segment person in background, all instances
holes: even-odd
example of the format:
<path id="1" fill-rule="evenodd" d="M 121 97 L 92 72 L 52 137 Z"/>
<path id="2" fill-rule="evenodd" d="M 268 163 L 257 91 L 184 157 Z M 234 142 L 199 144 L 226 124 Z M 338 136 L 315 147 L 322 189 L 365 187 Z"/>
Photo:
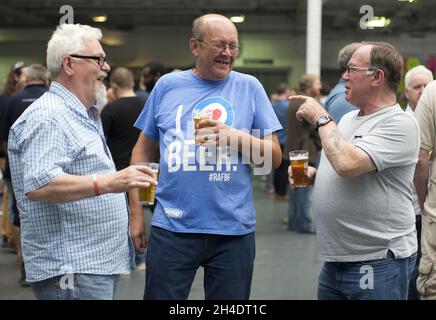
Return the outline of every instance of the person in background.
<path id="1" fill-rule="evenodd" d="M 10 99 L 6 112 L 0 134 L 4 150 L 7 150 L 7 140 L 10 129 L 13 124 L 29 106 L 32 103 L 45 93 L 48 89 L 49 76 L 47 70 L 44 66 L 37 64 L 31 64 L 26 70 L 24 80 L 25 85 L 23 89 Z M 29 286 L 26 280 L 25 269 L 22 256 L 21 243 L 20 216 L 16 204 L 16 198 L 14 192 L 10 192 L 9 196 L 10 208 L 9 206 L 10 216 L 12 220 L 15 245 L 17 253 L 17 261 L 21 268 L 21 276 L 19 282 L 22 286 Z M 5 167 L 4 176 L 6 182 L 9 190 L 13 190 L 11 179 L 9 160 L 7 159 Z"/>
<path id="2" fill-rule="evenodd" d="M 6 154 L 7 150 L 5 147 L 8 133 L 4 128 L 6 127 L 6 115 L 10 99 L 19 92 L 21 91 L 25 84 L 25 74 L 28 67 L 21 61 L 14 64 L 11 68 L 6 78 L 3 91 L 0 97 L 0 154 L 2 175 L 2 179 L 5 179 L 5 173 L 7 158 Z M 2 241 L 2 246 L 5 247 L 9 246 L 16 251 L 16 245 L 18 240 L 14 240 L 14 234 L 15 230 L 12 225 L 14 219 L 13 210 L 13 202 L 9 195 L 13 192 L 12 189 L 9 189 L 5 180 L 1 180 L 4 181 L 2 204 L 2 213 L 1 233 L 3 238 Z"/>
<path id="3" fill-rule="evenodd" d="M 419 100 L 425 87 L 433 80 L 433 76 L 432 72 L 422 65 L 419 65 L 409 70 L 405 76 L 405 96 L 408 102 L 405 112 L 414 116 L 414 113 Z M 410 281 L 408 299 L 411 300 L 419 300 L 419 294 L 417 290 L 416 283 L 419 273 L 419 263 L 421 256 L 421 225 L 422 227 L 421 211 L 415 188 L 413 185 L 413 206 L 416 220 L 415 222 L 417 233 L 418 246 L 417 259 Z"/>
<path id="4" fill-rule="evenodd" d="M 280 83 L 277 88 L 275 98 L 271 102 L 275 113 L 283 128 L 276 132 L 282 152 L 283 157 L 282 162 L 279 168 L 275 169 L 273 173 L 273 177 L 275 194 L 276 199 L 285 201 L 288 199 L 287 192 L 287 186 L 288 184 L 287 179 L 287 169 L 289 165 L 289 157 L 286 157 L 284 153 L 284 148 L 286 143 L 287 127 L 287 115 L 289 103 L 288 97 L 295 94 L 295 91 L 290 88 L 286 83 Z"/>
<path id="5" fill-rule="evenodd" d="M 157 61 L 151 61 L 146 63 L 142 69 L 139 85 L 139 90 L 136 91 L 136 96 L 147 99 L 159 78 L 165 74 L 166 72 L 165 66 L 161 62 Z"/>
<path id="6" fill-rule="evenodd" d="M 324 106 L 325 106 L 326 101 L 331 91 L 331 89 L 329 85 L 326 81 L 321 81 L 321 85 L 320 94 L 319 102 Z"/>
<path id="7" fill-rule="evenodd" d="M 133 74 L 126 68 L 122 67 L 118 67 L 111 72 L 110 81 L 110 89 L 112 90 L 115 100 L 106 105 L 101 113 L 102 124 L 107 143 L 115 163 L 117 171 L 127 168 L 130 164 L 132 150 L 139 136 L 140 130 L 134 127 L 134 123 L 140 114 L 146 99 L 142 97 L 137 97 L 134 91 L 134 81 Z M 135 263 L 138 270 L 145 270 L 145 252 L 136 252 L 135 259 Z"/>
<path id="8" fill-rule="evenodd" d="M 321 148 L 321 143 L 318 133 L 312 125 L 307 121 L 298 121 L 295 115 L 300 105 L 300 103 L 291 100 L 287 115 L 288 127 L 286 140 L 285 157 L 289 158 L 289 152 L 295 150 L 307 150 L 309 153 L 309 165 L 317 167 L 319 159 L 319 155 Z M 312 200 L 312 185 L 305 188 L 297 188 L 289 190 L 288 208 L 288 230 L 303 233 L 315 233 L 312 218 L 312 211 L 311 206 Z M 299 86 L 299 90 L 300 94 L 306 95 L 318 100 L 320 96 L 321 83 L 318 75 L 306 74 L 302 76 Z"/>

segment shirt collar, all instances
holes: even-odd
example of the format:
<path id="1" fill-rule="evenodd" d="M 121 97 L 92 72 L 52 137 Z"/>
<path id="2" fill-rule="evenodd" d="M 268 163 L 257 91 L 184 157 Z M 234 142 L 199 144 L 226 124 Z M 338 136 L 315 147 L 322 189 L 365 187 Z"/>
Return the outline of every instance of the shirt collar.
<path id="1" fill-rule="evenodd" d="M 95 104 L 95 103 L 92 105 L 89 111 L 87 109 L 81 101 L 68 89 L 57 81 L 52 81 L 50 87 L 50 91 L 58 95 L 67 102 L 67 104 L 75 110 L 81 113 L 81 114 L 89 116 L 90 114 L 94 114 L 96 109 L 98 113 L 98 109 Z"/>

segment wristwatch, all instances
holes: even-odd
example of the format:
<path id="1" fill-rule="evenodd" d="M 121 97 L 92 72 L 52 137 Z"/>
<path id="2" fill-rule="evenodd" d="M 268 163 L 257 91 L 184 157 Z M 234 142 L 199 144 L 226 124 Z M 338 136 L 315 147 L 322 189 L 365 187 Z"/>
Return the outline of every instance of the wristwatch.
<path id="1" fill-rule="evenodd" d="M 327 115 L 322 115 L 318 117 L 318 118 L 315 122 L 315 128 L 318 129 L 318 128 L 327 124 L 332 121 L 333 121 L 333 118 L 331 116 Z"/>

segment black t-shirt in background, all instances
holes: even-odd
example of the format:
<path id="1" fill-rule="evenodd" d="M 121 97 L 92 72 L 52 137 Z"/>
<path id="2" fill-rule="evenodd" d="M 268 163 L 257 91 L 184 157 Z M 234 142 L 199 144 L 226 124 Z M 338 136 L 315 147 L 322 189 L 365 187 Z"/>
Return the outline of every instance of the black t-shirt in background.
<path id="1" fill-rule="evenodd" d="M 110 150 L 116 166 L 117 170 L 121 170 L 129 166 L 132 150 L 137 141 L 140 132 L 141 131 L 133 126 L 139 116 L 145 104 L 145 99 L 141 97 L 123 97 L 125 98 L 120 98 L 106 105 L 101 112 L 101 116 L 104 132 L 108 146 Z"/>

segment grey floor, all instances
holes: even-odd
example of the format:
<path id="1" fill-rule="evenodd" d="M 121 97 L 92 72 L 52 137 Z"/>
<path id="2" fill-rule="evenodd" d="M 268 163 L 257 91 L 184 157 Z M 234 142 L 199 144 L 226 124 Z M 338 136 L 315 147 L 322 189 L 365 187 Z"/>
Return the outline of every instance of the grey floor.
<path id="1" fill-rule="evenodd" d="M 277 201 L 263 191 L 265 183 L 255 176 L 253 184 L 257 216 L 256 243 L 256 256 L 251 295 L 251 299 L 266 299 L 285 300 L 316 299 L 316 290 L 317 278 L 321 265 L 317 251 L 315 234 L 301 234 L 287 231 L 282 221 L 287 209 L 287 202 Z M 0 299 L 35 299 L 30 288 L 21 288 L 18 283 L 19 271 L 15 261 L 15 255 L 6 248 L 0 248 Z M 145 271 L 136 271 L 127 276 L 121 276 L 117 293 L 117 299 L 123 300 L 128 299 L 142 299 L 145 277 Z M 204 299 L 202 284 L 202 271 L 200 268 L 194 281 L 189 299 Z M 145 214 L 147 221 L 150 216 L 148 210 Z"/>

